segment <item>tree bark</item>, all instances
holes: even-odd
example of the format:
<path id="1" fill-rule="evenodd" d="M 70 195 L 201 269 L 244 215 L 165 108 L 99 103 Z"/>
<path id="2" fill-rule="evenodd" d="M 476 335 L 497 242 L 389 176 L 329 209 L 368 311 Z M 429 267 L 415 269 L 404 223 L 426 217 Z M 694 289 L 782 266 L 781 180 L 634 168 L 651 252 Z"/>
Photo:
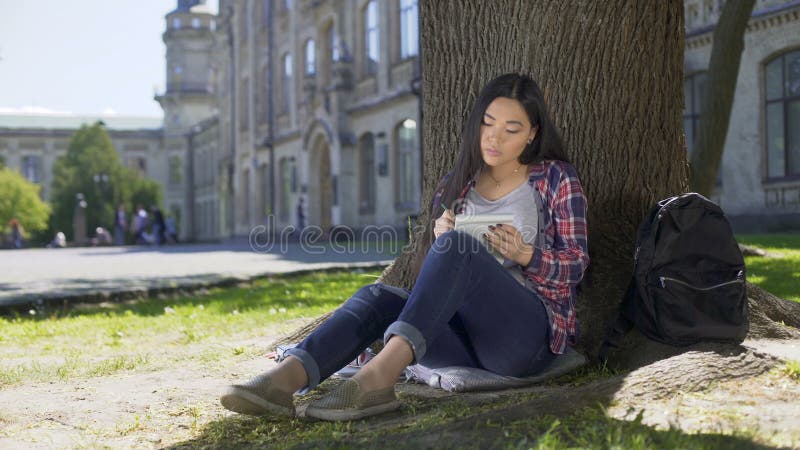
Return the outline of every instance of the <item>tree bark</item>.
<path id="1" fill-rule="evenodd" d="M 683 2 L 676 0 L 645 2 L 634 0 L 585 1 L 463 0 L 424 0 L 420 1 L 422 42 L 424 117 L 429 118 L 424 130 L 423 212 L 410 245 L 383 274 L 381 282 L 409 288 L 415 283 L 414 260 L 427 251 L 423 235 L 430 232 L 431 216 L 428 209 L 435 186 L 451 166 L 457 151 L 462 124 L 480 88 L 495 76 L 513 71 L 531 74 L 540 84 L 557 127 L 562 131 L 568 154 L 580 175 L 588 200 L 589 249 L 592 262 L 578 302 L 578 316 L 581 327 L 580 349 L 594 357 L 631 275 L 636 227 L 655 201 L 687 191 L 688 170 L 681 118 L 683 104 Z M 763 291 L 751 285 L 751 307 L 755 332 L 769 335 L 792 334 L 774 321 L 793 308 L 774 296 L 765 308 Z M 620 365 L 639 366 L 686 350 L 656 344 L 632 333 L 624 344 L 634 349 Z M 283 338 L 278 342 L 297 342 L 315 328 L 327 315 Z"/>
<path id="2" fill-rule="evenodd" d="M 690 187 L 696 192 L 709 196 L 714 189 L 727 135 L 732 107 L 744 44 L 744 33 L 756 0 L 738 0 L 725 2 L 713 35 L 713 45 L 709 64 L 707 88 L 701 102 L 702 106 L 698 133 L 691 158 Z"/>
<path id="3" fill-rule="evenodd" d="M 424 179 L 423 205 L 429 205 L 435 185 L 450 168 L 458 148 L 461 127 L 481 86 L 504 72 L 528 72 L 540 84 L 557 127 L 561 130 L 569 157 L 579 172 L 588 200 L 589 247 L 592 260 L 589 277 L 577 304 L 583 346 L 592 353 L 599 345 L 607 319 L 616 306 L 632 270 L 632 255 L 637 225 L 648 209 L 659 199 L 686 191 L 688 172 L 685 159 L 682 125 L 683 3 L 677 0 L 644 2 L 634 0 L 529 2 L 521 0 L 483 1 L 478 0 L 428 1 L 420 1 L 424 117 L 437 120 L 424 128 Z M 414 282 L 410 268 L 413 254 L 404 254 L 383 274 L 386 282 L 408 287 Z M 432 218 L 423 210 L 420 223 L 428 224 Z"/>

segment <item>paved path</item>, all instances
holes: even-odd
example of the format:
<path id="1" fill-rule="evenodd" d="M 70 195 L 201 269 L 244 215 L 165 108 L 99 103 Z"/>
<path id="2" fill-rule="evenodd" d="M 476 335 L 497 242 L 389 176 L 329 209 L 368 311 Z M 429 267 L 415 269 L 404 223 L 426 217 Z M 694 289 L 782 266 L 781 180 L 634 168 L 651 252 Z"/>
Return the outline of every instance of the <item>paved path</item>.
<path id="1" fill-rule="evenodd" d="M 159 247 L 118 247 L 6 250 L 0 251 L 0 310 L 15 305 L 19 307 L 44 302 L 52 302 L 72 298 L 93 298 L 144 292 L 221 283 L 232 280 L 243 280 L 266 275 L 335 267 L 349 267 L 388 264 L 401 250 L 399 244 L 386 244 L 381 246 L 374 242 L 365 248 L 360 244 L 343 245 L 324 243 L 302 246 L 296 242 L 273 246 L 269 251 L 256 251 L 246 242 L 230 242 L 221 244 L 180 245 Z"/>

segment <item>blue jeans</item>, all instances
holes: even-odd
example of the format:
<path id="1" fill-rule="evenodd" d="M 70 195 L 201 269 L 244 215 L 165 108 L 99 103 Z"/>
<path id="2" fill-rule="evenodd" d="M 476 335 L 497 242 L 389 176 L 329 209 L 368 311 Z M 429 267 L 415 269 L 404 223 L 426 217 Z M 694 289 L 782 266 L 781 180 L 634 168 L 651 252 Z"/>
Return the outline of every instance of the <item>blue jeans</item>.
<path id="1" fill-rule="evenodd" d="M 556 357 L 549 350 L 550 326 L 547 311 L 538 296 L 515 280 L 478 241 L 463 233 L 450 231 L 437 238 L 427 255 L 416 283 L 412 291 L 382 284 L 363 286 L 326 321 L 287 354 L 296 358 L 304 365 L 309 382 L 303 392 L 313 388 L 351 361 L 370 344 L 381 337 L 399 336 L 410 342 L 416 362 L 432 368 L 456 365 L 481 368 L 506 376 L 523 376 L 537 373 Z"/>

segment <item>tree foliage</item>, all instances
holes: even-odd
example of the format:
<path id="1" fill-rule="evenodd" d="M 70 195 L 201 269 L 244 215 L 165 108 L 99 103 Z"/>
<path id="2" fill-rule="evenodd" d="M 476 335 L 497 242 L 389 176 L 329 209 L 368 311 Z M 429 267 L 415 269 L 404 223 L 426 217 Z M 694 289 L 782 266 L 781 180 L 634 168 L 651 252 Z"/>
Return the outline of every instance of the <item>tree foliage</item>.
<path id="1" fill-rule="evenodd" d="M 39 198 L 40 186 L 30 182 L 17 172 L 11 169 L 0 165 L 0 205 L 0 230 L 7 232 L 9 222 L 16 218 L 27 232 L 37 232 L 46 228 L 50 212 L 50 206 Z"/>
<path id="2" fill-rule="evenodd" d="M 154 181 L 142 178 L 138 173 L 123 166 L 119 156 L 102 124 L 98 122 L 90 126 L 84 125 L 72 136 L 66 154 L 58 158 L 54 164 L 52 192 L 53 215 L 51 222 L 53 231 L 64 231 L 70 239 L 74 239 L 72 232 L 72 223 L 78 195 L 82 193 L 87 204 L 86 213 L 87 229 L 92 230 L 99 225 L 108 229 L 113 227 L 115 210 L 118 204 L 124 203 L 129 211 L 136 204 L 151 205 L 160 204 L 162 195 L 160 185 Z"/>

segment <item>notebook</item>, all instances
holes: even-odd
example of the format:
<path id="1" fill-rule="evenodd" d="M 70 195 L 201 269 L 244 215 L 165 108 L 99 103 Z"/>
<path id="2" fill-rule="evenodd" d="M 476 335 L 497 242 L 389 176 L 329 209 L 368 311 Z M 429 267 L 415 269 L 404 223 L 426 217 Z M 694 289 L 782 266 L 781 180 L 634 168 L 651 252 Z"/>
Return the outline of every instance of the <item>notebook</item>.
<path id="1" fill-rule="evenodd" d="M 500 253 L 493 250 L 482 236 L 485 233 L 490 233 L 489 225 L 504 224 L 513 224 L 514 214 L 480 214 L 476 215 L 457 215 L 455 221 L 455 230 L 468 234 L 478 241 L 482 243 L 497 260 L 501 265 L 505 259 Z"/>

